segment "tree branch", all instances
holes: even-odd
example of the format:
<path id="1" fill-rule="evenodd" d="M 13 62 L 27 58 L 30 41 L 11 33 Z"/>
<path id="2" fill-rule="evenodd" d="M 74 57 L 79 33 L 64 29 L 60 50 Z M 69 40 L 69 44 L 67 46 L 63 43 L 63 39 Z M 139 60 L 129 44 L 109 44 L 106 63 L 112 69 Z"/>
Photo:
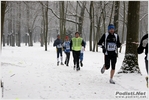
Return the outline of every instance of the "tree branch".
<path id="1" fill-rule="evenodd" d="M 71 22 L 77 24 L 81 24 L 78 22 L 74 21 L 70 19 L 66 19 L 64 18 L 65 19 L 58 17 L 60 16 L 56 15 L 56 13 L 52 10 L 54 9 L 52 9 L 48 7 L 48 8 L 52 13 L 52 15 L 53 13 L 55 17 L 62 20 L 67 20 L 65 21 Z M 40 0 L 39 2 L 40 4 L 46 7 L 48 6 L 44 5 Z"/>

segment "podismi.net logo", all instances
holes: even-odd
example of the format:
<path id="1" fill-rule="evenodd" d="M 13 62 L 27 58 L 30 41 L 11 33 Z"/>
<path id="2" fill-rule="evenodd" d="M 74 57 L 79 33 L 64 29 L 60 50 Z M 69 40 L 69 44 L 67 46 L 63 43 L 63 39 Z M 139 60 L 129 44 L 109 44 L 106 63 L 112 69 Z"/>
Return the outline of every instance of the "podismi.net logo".
<path id="1" fill-rule="evenodd" d="M 117 98 L 119 99 L 122 98 L 120 99 L 125 98 L 133 99 L 136 98 L 141 99 L 146 98 L 147 100 L 148 96 L 148 92 L 146 91 L 115 91 L 115 95 L 114 93 L 116 99 Z"/>

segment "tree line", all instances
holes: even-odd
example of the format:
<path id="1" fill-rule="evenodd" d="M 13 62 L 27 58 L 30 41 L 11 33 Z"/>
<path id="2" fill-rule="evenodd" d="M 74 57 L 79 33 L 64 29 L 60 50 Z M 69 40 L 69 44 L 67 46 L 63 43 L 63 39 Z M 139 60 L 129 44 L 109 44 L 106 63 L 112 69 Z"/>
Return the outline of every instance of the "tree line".
<path id="1" fill-rule="evenodd" d="M 0 3 L 6 5 L 2 11 L 5 12 L 5 19 L 1 20 L 4 21 L 4 28 L 2 28 L 3 45 L 4 47 L 6 42 L 7 45 L 14 46 L 21 46 L 21 42 L 25 43 L 25 45 L 32 46 L 33 46 L 33 43 L 38 41 L 41 42 L 41 46 L 43 46 L 50 42 L 54 38 L 56 37 L 56 34 L 60 34 L 62 39 L 64 40 L 64 36 L 68 34 L 72 38 L 74 31 L 78 31 L 82 34 L 81 35 L 85 40 L 91 42 L 89 43 L 90 47 L 90 51 L 96 51 L 97 53 L 98 49 L 97 42 L 103 33 L 107 32 L 107 28 L 108 24 L 113 23 L 116 27 L 116 32 L 120 35 L 122 44 L 126 41 L 127 23 L 128 6 L 128 2 L 126 1 L 75 1 L 77 2 L 71 1 L 17 1 L 5 1 Z M 140 23 L 139 40 L 147 31 L 147 14 L 148 16 L 147 8 L 148 6 L 146 2 L 141 2 L 140 13 Z"/>
<path id="2" fill-rule="evenodd" d="M 33 46 L 33 42 L 41 42 L 41 47 L 45 46 L 45 51 L 47 51 L 47 47 L 50 42 L 55 38 L 57 34 L 60 34 L 62 40 L 64 41 L 64 38 L 67 34 L 71 38 L 74 34 L 74 32 L 79 31 L 81 35 L 85 40 L 85 41 L 89 41 L 89 50 L 94 52 L 98 52 L 98 47 L 97 43 L 100 38 L 103 34 L 107 32 L 107 27 L 110 23 L 114 24 L 116 28 L 115 33 L 119 34 L 122 45 L 126 42 L 126 52 L 123 64 L 125 70 L 129 69 L 131 68 L 134 72 L 133 68 L 135 65 L 136 70 L 134 71 L 138 71 L 138 58 L 136 50 L 138 45 L 132 43 L 135 42 L 139 42 L 142 36 L 147 33 L 148 23 L 148 2 L 146 1 L 89 1 L 1 1 L 1 10 L 2 14 L 1 19 L 1 40 L 4 47 L 6 44 L 13 47 L 16 46 L 20 47 L 22 42 L 30 47 Z M 123 49 L 121 45 L 120 51 Z M 131 61 L 127 60 L 131 58 Z M 132 67 L 132 63 L 134 64 Z"/>

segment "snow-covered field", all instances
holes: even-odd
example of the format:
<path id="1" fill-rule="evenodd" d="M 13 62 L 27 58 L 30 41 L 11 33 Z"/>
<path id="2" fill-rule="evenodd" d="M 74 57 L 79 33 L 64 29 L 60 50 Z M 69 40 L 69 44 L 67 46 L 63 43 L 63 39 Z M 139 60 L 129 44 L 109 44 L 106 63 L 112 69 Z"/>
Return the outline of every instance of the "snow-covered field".
<path id="1" fill-rule="evenodd" d="M 7 46 L 2 48 L 1 65 L 1 71 L 2 79 L 4 83 L 4 99 L 13 99 L 17 100 L 24 99 L 77 99 L 105 99 L 117 99 L 115 93 L 119 91 L 127 92 L 128 91 L 138 91 L 136 92 L 148 91 L 146 84 L 145 78 L 147 74 L 146 73 L 144 59 L 145 54 L 139 55 L 139 66 L 141 70 L 142 75 L 136 74 L 115 74 L 114 79 L 116 83 L 115 85 L 109 83 L 110 70 L 108 70 L 103 74 L 100 73 L 100 70 L 103 65 L 104 60 L 103 55 L 99 47 L 100 52 L 90 52 L 88 49 L 88 45 L 84 54 L 84 65 L 79 72 L 73 70 L 73 64 L 72 53 L 71 56 L 69 67 L 63 66 L 57 66 L 56 63 L 57 62 L 56 55 L 56 49 L 52 46 L 52 42 L 48 47 L 48 51 L 44 51 L 44 47 L 40 47 L 40 43 L 36 43 L 33 47 L 24 46 L 24 44 L 20 47 L 11 47 Z M 117 58 L 116 73 L 120 69 L 124 56 L 124 51 L 125 45 L 121 54 L 120 52 L 118 59 Z M 140 98 L 143 100 L 148 98 Z M 65 59 L 64 52 L 63 54 Z"/>

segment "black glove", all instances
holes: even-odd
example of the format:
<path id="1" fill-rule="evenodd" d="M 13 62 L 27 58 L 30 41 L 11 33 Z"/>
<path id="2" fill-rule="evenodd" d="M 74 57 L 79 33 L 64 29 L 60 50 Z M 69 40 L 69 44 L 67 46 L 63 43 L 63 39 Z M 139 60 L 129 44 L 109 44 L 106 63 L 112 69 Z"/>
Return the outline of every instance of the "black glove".
<path id="1" fill-rule="evenodd" d="M 138 55 L 139 54 L 143 53 L 144 49 L 143 47 L 138 47 L 137 50 Z"/>
<path id="2" fill-rule="evenodd" d="M 106 51 L 106 49 L 103 45 L 102 47 L 102 52 L 105 53 Z"/>

